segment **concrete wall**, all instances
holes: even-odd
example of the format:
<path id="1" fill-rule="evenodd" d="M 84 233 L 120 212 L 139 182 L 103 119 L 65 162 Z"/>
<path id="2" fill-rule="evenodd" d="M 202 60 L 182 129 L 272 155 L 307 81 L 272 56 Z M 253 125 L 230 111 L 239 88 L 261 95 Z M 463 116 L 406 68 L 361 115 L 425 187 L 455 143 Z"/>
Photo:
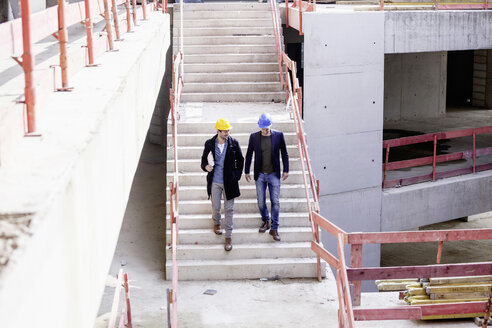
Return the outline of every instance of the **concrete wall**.
<path id="1" fill-rule="evenodd" d="M 319 13 L 305 16 L 304 23 L 305 34 L 304 39 L 304 116 L 310 154 L 316 176 L 320 181 L 320 202 L 322 214 L 347 231 L 380 231 L 381 190 L 381 148 L 383 120 L 384 44 L 384 13 L 376 12 L 356 12 L 354 13 Z M 379 246 L 364 247 L 364 265 L 379 265 Z M 336 253 L 334 239 L 323 234 L 323 242 L 328 249 Z"/>
<path id="2" fill-rule="evenodd" d="M 385 40 L 384 52 L 388 54 L 393 53 L 431 52 L 457 50 L 492 49 L 492 11 L 470 11 L 466 10 L 458 11 L 446 11 L 385 11 L 384 41 Z"/>
<path id="3" fill-rule="evenodd" d="M 399 188 L 386 189 L 383 193 L 381 227 L 382 231 L 389 231 L 409 229 L 421 226 L 491 211 L 492 205 L 490 198 L 492 191 L 492 171 L 486 171 L 471 175 L 451 178 Z"/>
<path id="4" fill-rule="evenodd" d="M 447 55 L 447 52 L 426 52 L 422 53 L 400 54 L 389 54 L 385 56 L 384 85 L 384 120 L 413 119 L 432 118 L 439 117 L 445 114 L 446 106 Z"/>
<path id="5" fill-rule="evenodd" d="M 166 65 L 166 55 L 170 42 L 169 16 L 158 12 L 150 12 L 148 21 L 141 23 L 134 33 L 125 35 L 125 41 L 118 44 L 119 51 L 105 54 L 98 58 L 99 67 L 83 69 L 71 81 L 72 93 L 55 93 L 49 106 L 40 110 L 39 125 L 44 137 L 23 139 L 18 146 L 20 161 L 13 167 L 3 166 L 0 171 L 0 217 L 7 213 L 32 214 L 30 232 L 18 240 L 18 247 L 0 276 L 0 316 L 3 326 L 11 328 L 38 327 L 93 327 L 107 274 L 114 252 L 133 177 L 150 122 Z"/>

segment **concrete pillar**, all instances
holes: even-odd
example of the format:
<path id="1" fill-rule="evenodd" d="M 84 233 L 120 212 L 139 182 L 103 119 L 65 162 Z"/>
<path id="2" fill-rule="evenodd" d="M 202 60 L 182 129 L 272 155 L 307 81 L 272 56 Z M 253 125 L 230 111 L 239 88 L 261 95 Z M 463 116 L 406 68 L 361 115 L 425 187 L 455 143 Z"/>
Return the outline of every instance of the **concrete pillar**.
<path id="1" fill-rule="evenodd" d="M 447 56 L 447 52 L 425 52 L 423 53 L 397 54 L 389 54 L 385 56 L 384 89 L 384 120 L 390 120 L 411 119 L 432 118 L 439 117 L 445 114 L 446 106 L 446 98 Z"/>
<path id="2" fill-rule="evenodd" d="M 305 15 L 304 26 L 305 33 L 304 38 L 304 116 L 310 154 L 314 171 L 320 182 L 320 203 L 322 215 L 349 232 L 354 231 L 380 231 L 381 203 L 381 169 L 382 147 L 384 63 L 384 12 L 351 12 L 349 13 L 318 13 L 314 15 Z M 370 245 L 363 248 L 363 266 L 378 266 L 380 262 L 380 245 Z M 325 233 L 322 237 L 325 248 L 337 255 L 334 237 Z M 362 285 L 365 290 L 374 290 L 374 282 Z"/>

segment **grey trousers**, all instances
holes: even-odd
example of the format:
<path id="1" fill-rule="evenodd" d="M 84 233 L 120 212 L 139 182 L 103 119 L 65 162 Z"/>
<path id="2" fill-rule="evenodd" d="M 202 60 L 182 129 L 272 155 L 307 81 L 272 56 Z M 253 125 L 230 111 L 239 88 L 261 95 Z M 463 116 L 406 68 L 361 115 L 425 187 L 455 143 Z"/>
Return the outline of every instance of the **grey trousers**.
<path id="1" fill-rule="evenodd" d="M 234 199 L 228 200 L 226 198 L 223 184 L 212 183 L 211 191 L 212 211 L 212 217 L 214 224 L 221 225 L 221 200 L 223 195 L 224 201 L 225 226 L 226 238 L 231 238 L 232 236 L 233 225 L 234 203 Z"/>

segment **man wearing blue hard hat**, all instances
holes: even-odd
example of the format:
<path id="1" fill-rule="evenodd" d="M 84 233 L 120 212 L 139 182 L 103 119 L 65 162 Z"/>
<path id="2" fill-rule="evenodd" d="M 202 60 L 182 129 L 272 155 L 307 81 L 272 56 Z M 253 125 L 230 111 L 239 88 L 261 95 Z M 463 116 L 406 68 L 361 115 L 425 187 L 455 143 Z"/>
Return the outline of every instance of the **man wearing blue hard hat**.
<path id="1" fill-rule="evenodd" d="M 254 179 L 256 183 L 256 187 L 258 207 L 263 221 L 258 231 L 263 233 L 270 228 L 270 234 L 275 241 L 280 241 L 280 237 L 278 233 L 280 205 L 279 203 L 280 187 L 280 179 L 282 174 L 282 180 L 286 180 L 288 176 L 289 168 L 288 154 L 284 136 L 282 132 L 271 129 L 272 123 L 272 119 L 269 113 L 264 113 L 259 116 L 258 125 L 261 130 L 250 135 L 248 147 L 245 160 L 245 177 L 248 182 L 251 182 L 250 169 L 253 154 L 254 152 Z M 266 201 L 266 192 L 267 186 L 269 191 L 271 204 L 271 223 Z M 282 170 L 280 164 L 280 154 L 282 159 Z"/>

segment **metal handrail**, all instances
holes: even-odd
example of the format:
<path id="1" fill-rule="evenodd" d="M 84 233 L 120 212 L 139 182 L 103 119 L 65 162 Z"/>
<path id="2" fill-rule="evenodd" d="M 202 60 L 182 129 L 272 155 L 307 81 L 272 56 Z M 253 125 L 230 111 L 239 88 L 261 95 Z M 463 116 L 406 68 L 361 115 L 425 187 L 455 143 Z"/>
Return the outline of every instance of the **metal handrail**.
<path id="1" fill-rule="evenodd" d="M 270 6 L 272 17 L 273 27 L 276 46 L 276 49 L 278 65 L 280 77 L 280 80 L 282 89 L 284 89 L 285 88 L 285 84 L 282 66 L 282 57 L 283 51 L 281 45 L 280 29 L 279 22 L 278 11 L 278 7 L 276 1 L 277 0 L 270 0 Z"/>

